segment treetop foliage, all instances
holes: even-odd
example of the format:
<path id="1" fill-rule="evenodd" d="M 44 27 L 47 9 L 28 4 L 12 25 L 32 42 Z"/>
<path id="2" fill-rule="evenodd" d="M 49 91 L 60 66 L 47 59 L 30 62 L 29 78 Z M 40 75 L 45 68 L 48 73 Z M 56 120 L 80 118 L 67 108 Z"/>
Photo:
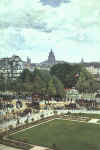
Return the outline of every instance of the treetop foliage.
<path id="1" fill-rule="evenodd" d="M 66 88 L 70 88 L 75 87 L 81 92 L 94 92 L 98 89 L 100 88 L 100 83 L 94 79 L 93 75 L 88 72 L 84 67 L 82 64 L 71 64 L 65 63 L 63 64 L 57 64 L 51 68 L 51 72 L 50 70 L 51 75 L 55 75 L 63 84 L 65 89 Z"/>

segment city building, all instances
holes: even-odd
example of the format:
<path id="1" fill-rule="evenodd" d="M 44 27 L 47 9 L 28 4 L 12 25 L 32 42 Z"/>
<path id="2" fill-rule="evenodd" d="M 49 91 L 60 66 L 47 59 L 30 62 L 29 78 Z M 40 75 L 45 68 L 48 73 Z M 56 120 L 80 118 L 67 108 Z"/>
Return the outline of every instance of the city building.
<path id="1" fill-rule="evenodd" d="M 1 58 L 0 61 L 0 72 L 4 77 L 9 78 L 16 79 L 16 77 L 18 77 L 23 70 L 24 68 L 24 63 L 19 56 L 13 55 L 12 57 L 6 58 Z"/>
<path id="2" fill-rule="evenodd" d="M 92 63 L 84 63 L 85 66 L 88 71 L 92 74 L 97 75 L 97 74 L 100 75 L 100 63 L 94 63 L 96 62 Z"/>
<path id="3" fill-rule="evenodd" d="M 28 61 L 24 62 L 24 69 L 28 69 L 30 71 L 34 71 L 35 67 L 36 69 L 36 64 L 31 63 L 31 59 L 28 57 L 27 56 L 27 60 Z"/>
<path id="4" fill-rule="evenodd" d="M 95 78 L 98 80 L 100 80 L 100 62 L 84 62 L 84 61 L 83 57 L 81 60 L 81 64 L 87 69 L 87 71 L 91 73 L 94 77 Z"/>
<path id="5" fill-rule="evenodd" d="M 20 77 L 21 72 L 25 69 L 27 69 L 33 72 L 36 69 L 43 70 L 47 70 L 49 71 L 52 66 L 56 64 L 57 64 L 61 63 L 59 64 L 65 63 L 65 61 L 62 61 L 56 60 L 56 58 L 52 49 L 51 49 L 48 56 L 48 59 L 40 63 L 32 63 L 30 58 L 28 56 L 26 61 L 21 60 L 21 58 L 19 56 L 15 55 L 11 56 L 13 57 L 1 58 L 0 61 L 0 75 L 1 73 L 4 77 L 9 78 L 16 79 L 19 75 Z M 81 60 L 81 64 L 92 74 L 93 74 L 96 79 L 100 80 L 100 62 L 84 62 L 83 57 Z"/>
<path id="6" fill-rule="evenodd" d="M 21 72 L 25 69 L 27 69 L 33 72 L 36 69 L 43 70 L 47 70 L 49 71 L 52 66 L 58 63 L 62 63 L 65 61 L 60 61 L 56 60 L 54 53 L 52 50 L 52 48 L 50 52 L 47 60 L 43 62 L 39 63 L 32 63 L 30 58 L 28 57 L 27 56 L 27 61 L 20 60 L 22 59 L 19 56 L 15 55 L 11 56 L 13 57 L 1 58 L 0 61 L 0 74 L 2 74 L 2 76 L 7 78 L 16 79 L 19 75 L 20 77 Z"/>

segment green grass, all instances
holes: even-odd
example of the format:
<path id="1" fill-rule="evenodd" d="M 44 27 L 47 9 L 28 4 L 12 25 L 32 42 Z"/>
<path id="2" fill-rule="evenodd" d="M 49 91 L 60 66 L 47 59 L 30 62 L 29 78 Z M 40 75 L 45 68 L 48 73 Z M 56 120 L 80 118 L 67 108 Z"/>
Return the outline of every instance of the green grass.
<path id="1" fill-rule="evenodd" d="M 100 120 L 98 120 L 97 123 L 100 123 Z"/>
<path id="2" fill-rule="evenodd" d="M 57 150 L 100 150 L 100 125 L 84 123 L 72 122 L 73 121 L 59 120 L 55 120 L 44 124 L 43 124 L 37 127 L 34 127 L 25 131 L 18 133 L 14 135 L 10 136 L 10 138 L 22 140 L 24 138 L 26 139 L 28 143 L 37 145 L 44 146 L 52 148 L 52 144 L 56 144 Z"/>

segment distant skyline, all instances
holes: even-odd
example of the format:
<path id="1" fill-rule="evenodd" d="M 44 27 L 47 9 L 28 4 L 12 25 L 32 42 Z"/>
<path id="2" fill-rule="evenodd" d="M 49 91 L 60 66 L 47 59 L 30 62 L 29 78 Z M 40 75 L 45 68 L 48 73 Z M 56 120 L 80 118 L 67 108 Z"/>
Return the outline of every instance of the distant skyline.
<path id="1" fill-rule="evenodd" d="M 93 61 L 100 61 L 100 5 L 100 1 L 98 0 L 53 0 L 54 1 L 48 0 L 9 0 L 0 0 L 0 58 L 13 56 L 13 54 L 18 55 L 24 60 L 26 60 L 28 55 L 30 57 L 33 63 L 38 63 L 46 60 L 51 49 L 53 50 L 57 60 L 62 60 L 70 62 L 80 62 L 82 57 L 86 62 Z"/>

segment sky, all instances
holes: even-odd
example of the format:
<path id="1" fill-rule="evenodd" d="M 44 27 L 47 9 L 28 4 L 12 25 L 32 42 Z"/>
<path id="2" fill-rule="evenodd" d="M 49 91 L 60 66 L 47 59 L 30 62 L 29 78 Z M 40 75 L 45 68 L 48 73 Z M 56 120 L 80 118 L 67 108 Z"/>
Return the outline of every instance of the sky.
<path id="1" fill-rule="evenodd" d="M 49 51 L 52 48 L 55 54 L 57 60 L 63 60 L 69 62 L 80 62 L 82 57 L 86 61 L 100 61 L 100 0 L 0 0 L 0 58 L 6 57 L 10 57 L 15 54 L 21 56 L 22 60 L 26 60 L 28 55 L 30 57 L 32 62 L 37 63 L 41 62 L 47 59 Z"/>

